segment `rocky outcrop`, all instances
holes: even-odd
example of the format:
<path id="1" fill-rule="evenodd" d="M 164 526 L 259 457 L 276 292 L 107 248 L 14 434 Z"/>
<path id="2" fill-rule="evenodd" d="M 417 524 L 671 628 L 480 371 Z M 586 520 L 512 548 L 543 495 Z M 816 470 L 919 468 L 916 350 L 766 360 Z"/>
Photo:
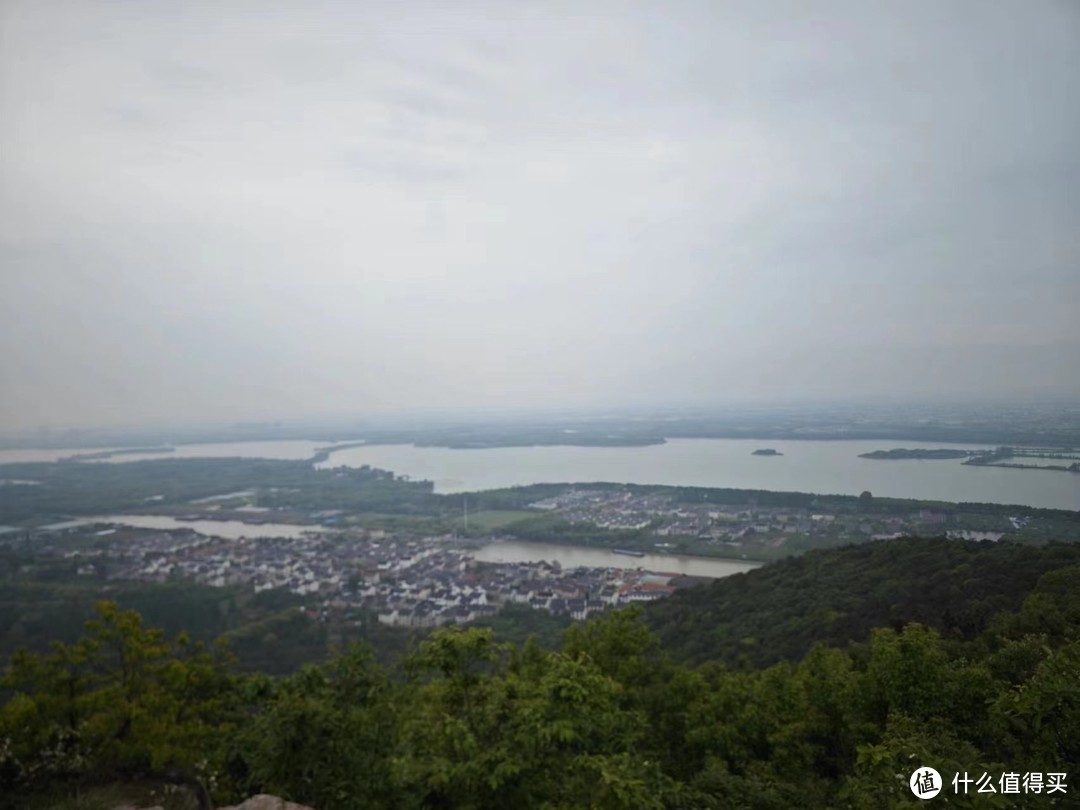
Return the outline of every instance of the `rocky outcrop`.
<path id="1" fill-rule="evenodd" d="M 220 808 L 220 810 L 314 810 L 314 808 L 286 801 L 280 798 L 265 794 L 261 794 L 250 798 L 239 805 L 225 808 Z"/>

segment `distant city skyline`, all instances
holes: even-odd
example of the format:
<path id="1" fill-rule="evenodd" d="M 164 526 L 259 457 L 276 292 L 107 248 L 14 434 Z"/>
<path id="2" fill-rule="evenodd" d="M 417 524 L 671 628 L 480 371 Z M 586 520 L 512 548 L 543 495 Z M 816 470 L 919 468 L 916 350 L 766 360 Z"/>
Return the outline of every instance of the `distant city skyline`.
<path id="1" fill-rule="evenodd" d="M 369 2 L 147 5 L 99 0 L 9 0 L 0 11 L 0 433 L 362 417 L 399 413 L 708 406 L 748 403 L 1080 400 L 1080 47 L 1080 6 L 1061 2 L 906 4 L 838 0 L 821 4 L 677 1 L 652 8 L 628 4 Z"/>

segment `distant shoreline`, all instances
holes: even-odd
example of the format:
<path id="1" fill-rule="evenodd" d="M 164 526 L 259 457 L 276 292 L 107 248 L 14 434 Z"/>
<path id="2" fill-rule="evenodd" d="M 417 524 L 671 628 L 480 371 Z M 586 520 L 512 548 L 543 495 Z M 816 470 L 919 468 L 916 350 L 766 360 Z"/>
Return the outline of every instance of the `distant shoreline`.
<path id="1" fill-rule="evenodd" d="M 59 459 L 60 462 L 81 462 L 104 461 L 116 456 L 135 455 L 150 455 L 175 452 L 175 446 L 167 446 L 123 448 L 114 450 L 106 450 L 95 452 L 81 453 Z"/>
<path id="2" fill-rule="evenodd" d="M 905 448 L 895 448 L 887 450 L 877 450 L 861 454 L 858 457 L 879 460 L 945 460 L 966 458 L 987 452 L 961 449 L 941 448 L 930 449 L 922 448 L 909 449 Z"/>

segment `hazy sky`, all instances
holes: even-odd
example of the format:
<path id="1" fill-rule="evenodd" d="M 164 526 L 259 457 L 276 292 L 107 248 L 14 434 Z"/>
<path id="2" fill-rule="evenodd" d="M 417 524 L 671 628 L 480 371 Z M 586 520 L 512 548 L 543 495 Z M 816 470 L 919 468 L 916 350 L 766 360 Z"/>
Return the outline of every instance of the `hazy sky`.
<path id="1" fill-rule="evenodd" d="M 742 400 L 1080 395 L 1080 9 L 1076 2 L 623 2 L 72 2 L 0 0 L 0 429 L 382 412 L 405 408 L 685 403 Z"/>

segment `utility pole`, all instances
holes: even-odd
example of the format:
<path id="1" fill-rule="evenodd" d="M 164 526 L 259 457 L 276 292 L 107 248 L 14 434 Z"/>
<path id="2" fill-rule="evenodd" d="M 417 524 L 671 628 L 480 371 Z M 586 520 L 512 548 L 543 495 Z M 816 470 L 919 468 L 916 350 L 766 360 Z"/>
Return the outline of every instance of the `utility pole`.
<path id="1" fill-rule="evenodd" d="M 467 532 L 468 526 L 468 522 L 467 499 L 467 495 L 463 495 L 463 502 L 464 524 L 464 528 Z"/>

